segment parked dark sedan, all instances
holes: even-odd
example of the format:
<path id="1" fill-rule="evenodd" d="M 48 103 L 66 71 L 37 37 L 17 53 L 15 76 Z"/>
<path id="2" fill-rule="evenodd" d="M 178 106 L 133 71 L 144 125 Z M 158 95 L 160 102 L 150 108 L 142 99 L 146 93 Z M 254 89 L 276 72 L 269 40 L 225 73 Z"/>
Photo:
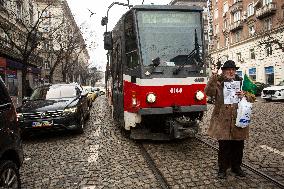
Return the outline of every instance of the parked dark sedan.
<path id="1" fill-rule="evenodd" d="M 42 86 L 36 89 L 35 90 L 29 99 L 26 100 L 23 104 L 18 110 L 18 115 L 20 127 L 23 129 L 24 133 L 27 131 L 34 131 L 40 129 L 58 129 L 71 130 L 75 131 L 79 133 L 83 133 L 84 123 L 85 119 L 89 118 L 90 112 L 88 104 L 87 93 L 83 92 L 82 88 L 77 84 L 56 84 L 52 85 L 48 85 Z"/>
<path id="2" fill-rule="evenodd" d="M 256 94 L 254 95 L 259 96 L 260 96 L 263 89 L 270 86 L 271 85 L 267 84 L 259 82 L 258 82 L 253 83 L 257 86 Z"/>
<path id="3" fill-rule="evenodd" d="M 16 112 L 10 97 L 4 84 L 0 76 L 0 188 L 21 188 L 21 184 L 20 180 L 19 169 L 22 164 L 23 160 L 23 152 L 21 140 L 20 135 L 20 129 L 17 123 L 17 117 Z"/>

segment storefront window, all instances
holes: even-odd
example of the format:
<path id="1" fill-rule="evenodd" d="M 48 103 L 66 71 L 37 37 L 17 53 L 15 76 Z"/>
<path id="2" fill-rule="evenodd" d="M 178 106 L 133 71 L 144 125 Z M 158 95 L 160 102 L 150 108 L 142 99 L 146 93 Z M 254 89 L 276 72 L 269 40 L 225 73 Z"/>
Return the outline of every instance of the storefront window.
<path id="1" fill-rule="evenodd" d="M 265 67 L 265 73 L 266 83 L 272 85 L 274 85 L 274 67 L 272 66 L 268 66 L 270 67 Z"/>
<path id="2" fill-rule="evenodd" d="M 7 83 L 8 91 L 11 97 L 12 96 L 18 96 L 18 87 L 17 72 L 16 70 L 6 70 Z"/>
<path id="3" fill-rule="evenodd" d="M 256 81 L 256 68 L 250 68 L 249 71 L 249 76 L 252 81 Z"/>

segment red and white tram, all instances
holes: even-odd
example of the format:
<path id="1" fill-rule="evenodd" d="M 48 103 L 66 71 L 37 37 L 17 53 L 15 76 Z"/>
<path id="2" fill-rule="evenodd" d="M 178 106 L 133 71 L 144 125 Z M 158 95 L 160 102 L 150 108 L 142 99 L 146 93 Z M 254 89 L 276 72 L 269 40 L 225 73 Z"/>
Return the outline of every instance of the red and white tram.
<path id="1" fill-rule="evenodd" d="M 112 110 L 113 118 L 122 125 L 124 129 L 131 132 L 130 137 L 136 139 L 165 139 L 182 138 L 196 133 L 198 129 L 198 122 L 202 117 L 207 108 L 204 90 L 206 83 L 206 75 L 205 66 L 203 63 L 204 42 L 202 18 L 202 9 L 198 7 L 160 5 L 141 5 L 135 6 L 125 13 L 111 32 L 106 32 L 104 37 L 105 49 L 108 50 L 108 62 L 106 71 L 107 93 Z"/>

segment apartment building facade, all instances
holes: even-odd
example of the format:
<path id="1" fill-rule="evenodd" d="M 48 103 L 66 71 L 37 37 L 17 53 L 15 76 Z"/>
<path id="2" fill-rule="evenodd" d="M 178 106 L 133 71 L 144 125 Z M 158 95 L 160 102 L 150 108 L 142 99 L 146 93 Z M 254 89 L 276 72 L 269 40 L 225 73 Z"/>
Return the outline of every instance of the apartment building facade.
<path id="1" fill-rule="evenodd" d="M 209 24 L 213 31 L 209 37 L 210 39 L 210 55 L 215 62 L 220 61 L 223 63 L 227 60 L 230 59 L 234 60 L 240 68 L 237 72 L 240 76 L 247 74 L 252 80 L 269 84 L 274 85 L 284 80 L 284 21 L 284 0 L 278 0 L 210 0 L 209 7 L 211 17 L 209 20 Z"/>
<path id="2" fill-rule="evenodd" d="M 86 45 L 81 32 L 73 16 L 66 0 L 55 0 L 50 6 L 46 1 L 42 0 L 36 0 L 37 6 L 40 10 L 44 12 L 48 19 L 41 24 L 41 29 L 46 39 L 42 45 L 42 50 L 45 58 L 44 61 L 44 65 L 42 71 L 42 75 L 45 83 L 49 83 L 50 79 L 51 69 L 55 68 L 52 74 L 52 83 L 69 82 L 81 82 L 80 73 L 78 70 L 81 70 L 87 66 L 90 58 L 87 50 Z"/>
<path id="3" fill-rule="evenodd" d="M 7 86 L 9 92 L 14 102 L 17 106 L 21 100 L 22 94 L 22 79 L 23 70 L 27 68 L 26 79 L 32 87 L 38 84 L 40 80 L 40 69 L 42 58 L 38 55 L 34 53 L 31 54 L 27 65 L 23 63 L 23 48 L 27 43 L 26 39 L 26 35 L 29 31 L 28 29 L 34 22 L 34 15 L 36 8 L 32 0 L 10 1 L 4 0 L 0 0 L 0 76 L 5 82 Z M 35 37 L 39 37 L 36 34 Z"/>

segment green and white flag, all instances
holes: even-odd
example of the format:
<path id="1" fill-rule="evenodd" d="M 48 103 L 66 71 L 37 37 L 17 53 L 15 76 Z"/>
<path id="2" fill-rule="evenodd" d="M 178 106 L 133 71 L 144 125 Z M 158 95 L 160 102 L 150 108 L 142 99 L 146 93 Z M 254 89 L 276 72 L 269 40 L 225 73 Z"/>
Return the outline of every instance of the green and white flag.
<path id="1" fill-rule="evenodd" d="M 257 90 L 257 86 L 255 85 L 247 75 L 246 73 L 244 76 L 244 78 L 242 88 L 243 91 L 246 91 L 255 95 Z"/>

